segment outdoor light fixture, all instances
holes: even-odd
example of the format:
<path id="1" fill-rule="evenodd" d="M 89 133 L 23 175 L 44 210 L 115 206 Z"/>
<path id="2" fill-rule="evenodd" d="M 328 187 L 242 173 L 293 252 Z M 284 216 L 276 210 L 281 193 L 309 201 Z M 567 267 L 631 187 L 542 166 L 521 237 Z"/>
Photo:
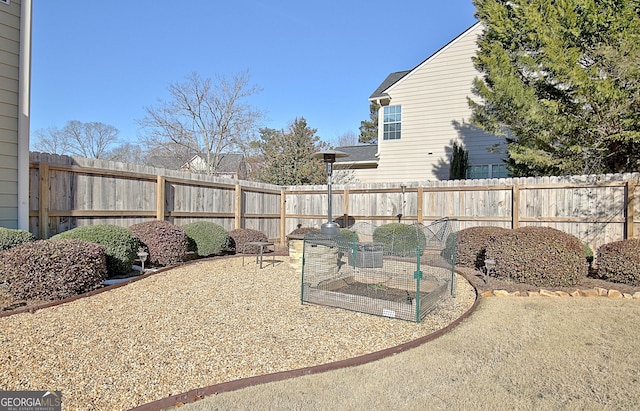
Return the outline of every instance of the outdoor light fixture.
<path id="1" fill-rule="evenodd" d="M 328 192 L 328 221 L 321 226 L 321 232 L 325 234 L 338 236 L 339 231 L 339 224 L 333 222 L 332 213 L 332 174 L 333 164 L 337 158 L 343 158 L 348 156 L 348 154 L 344 152 L 331 150 L 314 153 L 311 157 L 321 159 L 326 165 Z"/>
<path id="2" fill-rule="evenodd" d="M 141 272 L 144 273 L 144 264 L 148 256 L 148 253 L 142 250 L 137 251 L 137 255 L 139 258 L 141 262 Z"/>

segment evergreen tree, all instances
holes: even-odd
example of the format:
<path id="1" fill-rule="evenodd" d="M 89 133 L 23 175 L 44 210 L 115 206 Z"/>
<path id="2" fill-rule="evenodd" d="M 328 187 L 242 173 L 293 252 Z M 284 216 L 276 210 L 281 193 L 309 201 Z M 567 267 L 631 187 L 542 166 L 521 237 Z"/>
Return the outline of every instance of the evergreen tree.
<path id="1" fill-rule="evenodd" d="M 376 103 L 371 101 L 370 106 L 370 120 L 365 120 L 361 121 L 360 130 L 360 135 L 358 141 L 361 143 L 372 144 L 376 144 L 378 139 L 378 113 L 381 106 Z"/>
<path id="2" fill-rule="evenodd" d="M 466 175 L 468 164 L 468 151 L 464 149 L 464 147 L 454 142 L 453 144 L 452 155 L 450 163 L 450 180 L 462 179 L 466 179 Z"/>
<path id="3" fill-rule="evenodd" d="M 317 130 L 310 128 L 304 118 L 296 118 L 286 132 L 268 128 L 260 129 L 260 140 L 254 143 L 260 153 L 261 161 L 254 176 L 256 180 L 271 184 L 286 185 L 326 184 L 325 165 L 321 160 L 311 158 L 314 153 L 328 149 L 328 145 L 320 140 L 316 134 Z"/>
<path id="4" fill-rule="evenodd" d="M 528 0 L 474 0 L 478 17 L 486 29 L 478 41 L 479 49 L 474 61 L 475 67 L 484 75 L 474 81 L 474 91 L 482 100 L 469 99 L 473 123 L 492 133 L 507 136 L 508 168 L 514 176 L 535 175 L 562 175 L 638 171 L 640 163 L 640 0 L 562 0 L 558 1 Z"/>

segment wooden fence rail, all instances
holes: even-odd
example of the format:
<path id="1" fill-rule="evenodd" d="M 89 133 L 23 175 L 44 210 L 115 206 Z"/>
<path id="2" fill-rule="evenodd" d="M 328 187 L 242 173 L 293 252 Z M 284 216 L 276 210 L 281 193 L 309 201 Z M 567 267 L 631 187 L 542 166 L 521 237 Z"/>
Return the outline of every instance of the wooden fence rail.
<path id="1" fill-rule="evenodd" d="M 218 223 L 227 229 L 250 228 L 265 232 L 272 240 L 285 243 L 287 234 L 298 226 L 318 226 L 327 219 L 327 185 L 283 187 L 246 181 L 231 180 L 175 171 L 86 159 L 31 153 L 30 231 L 41 239 L 77 226 L 96 224 L 113 224 L 125 226 L 152 219 L 167 220 L 180 225 L 204 219 Z M 494 225 L 509 228 L 531 225 L 550 226 L 575 235 L 594 249 L 604 243 L 633 237 L 637 231 L 636 222 L 639 173 L 618 175 L 528 178 L 429 182 L 333 185 L 332 214 L 350 222 L 364 220 L 376 226 L 394 221 L 427 223 L 445 217 L 455 220 L 458 229 L 479 225 Z"/>

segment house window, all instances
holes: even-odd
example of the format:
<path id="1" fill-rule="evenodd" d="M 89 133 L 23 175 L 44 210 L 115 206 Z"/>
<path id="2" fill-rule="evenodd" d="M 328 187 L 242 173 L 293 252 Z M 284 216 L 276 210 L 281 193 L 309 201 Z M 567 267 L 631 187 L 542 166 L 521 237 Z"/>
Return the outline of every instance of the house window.
<path id="1" fill-rule="evenodd" d="M 397 105 L 398 106 L 385 106 L 383 113 L 383 140 L 395 140 L 400 139 L 401 135 L 401 106 Z"/>
<path id="2" fill-rule="evenodd" d="M 475 179 L 498 178 L 505 178 L 509 177 L 509 172 L 504 164 L 494 164 L 492 165 L 472 165 L 468 166 L 467 171 L 467 179 Z"/>

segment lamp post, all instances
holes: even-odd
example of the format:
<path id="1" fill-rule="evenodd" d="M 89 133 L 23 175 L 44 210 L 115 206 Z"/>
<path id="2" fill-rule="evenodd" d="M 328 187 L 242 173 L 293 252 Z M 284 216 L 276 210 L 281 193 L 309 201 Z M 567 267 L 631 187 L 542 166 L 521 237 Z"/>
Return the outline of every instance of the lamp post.
<path id="1" fill-rule="evenodd" d="M 349 155 L 344 152 L 331 150 L 314 153 L 312 156 L 313 158 L 322 159 L 326 166 L 328 193 L 328 221 L 321 226 L 321 232 L 328 235 L 338 235 L 339 231 L 339 225 L 333 221 L 332 214 L 332 174 L 333 164 L 337 158 L 347 157 Z"/>

